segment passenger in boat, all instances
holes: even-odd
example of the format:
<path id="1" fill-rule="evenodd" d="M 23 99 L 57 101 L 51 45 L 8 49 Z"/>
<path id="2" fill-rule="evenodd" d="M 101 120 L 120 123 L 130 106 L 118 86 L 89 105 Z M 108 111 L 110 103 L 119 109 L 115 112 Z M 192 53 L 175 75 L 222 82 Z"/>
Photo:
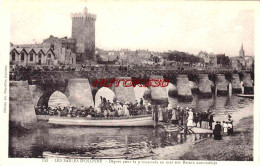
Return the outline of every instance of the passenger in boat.
<path id="1" fill-rule="evenodd" d="M 118 116 L 124 116 L 124 111 L 122 105 L 118 102 L 120 101 L 118 101 L 115 107 L 118 112 Z"/>
<path id="2" fill-rule="evenodd" d="M 109 108 L 108 111 L 110 117 L 113 117 L 115 114 L 114 104 L 112 103 Z"/>
<path id="3" fill-rule="evenodd" d="M 130 102 L 128 106 L 128 108 L 130 116 L 133 116 L 134 114 L 134 106 L 132 102 Z"/>
<path id="4" fill-rule="evenodd" d="M 147 108 L 147 114 L 152 114 L 152 107 L 150 103 L 148 101 Z"/>
<path id="5" fill-rule="evenodd" d="M 108 117 L 109 115 L 107 110 L 105 108 L 104 113 L 104 117 Z"/>
<path id="6" fill-rule="evenodd" d="M 143 106 L 143 100 L 144 99 L 140 98 L 140 106 Z"/>
<path id="7" fill-rule="evenodd" d="M 221 126 L 221 122 L 217 121 L 215 127 L 213 131 L 214 139 L 217 140 L 221 140 L 222 139 L 221 130 L 222 130 Z"/>
<path id="8" fill-rule="evenodd" d="M 128 108 L 128 103 L 126 101 L 124 105 L 123 104 L 124 115 L 126 116 L 130 116 Z"/>

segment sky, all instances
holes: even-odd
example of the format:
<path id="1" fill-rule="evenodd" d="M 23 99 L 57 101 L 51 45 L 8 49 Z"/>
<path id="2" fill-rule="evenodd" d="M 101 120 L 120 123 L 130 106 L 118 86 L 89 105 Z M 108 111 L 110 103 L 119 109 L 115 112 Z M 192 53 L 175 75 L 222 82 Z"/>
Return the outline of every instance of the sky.
<path id="1" fill-rule="evenodd" d="M 224 53 L 230 56 L 238 56 L 242 42 L 246 55 L 254 55 L 254 27 L 255 13 L 251 6 L 240 4 L 235 5 L 228 2 L 201 2 L 159 1 L 138 1 L 134 0 L 130 1 L 114 0 L 101 1 L 83 0 L 21 0 L 13 0 L 10 7 L 10 22 L 11 42 L 15 44 L 40 43 L 51 35 L 59 37 L 71 37 L 71 31 L 72 23 L 70 13 L 78 13 L 83 11 L 84 7 L 87 7 L 89 12 L 97 15 L 96 26 L 96 47 L 109 50 L 117 50 L 123 48 L 128 48 L 133 50 L 140 49 L 148 49 L 154 51 L 162 51 L 175 50 L 198 54 L 200 50 L 215 53 Z"/>

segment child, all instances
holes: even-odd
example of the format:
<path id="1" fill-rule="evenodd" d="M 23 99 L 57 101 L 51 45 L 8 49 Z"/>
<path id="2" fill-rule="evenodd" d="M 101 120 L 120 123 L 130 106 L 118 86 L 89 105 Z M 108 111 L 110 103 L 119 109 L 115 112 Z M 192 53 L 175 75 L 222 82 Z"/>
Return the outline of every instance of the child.
<path id="1" fill-rule="evenodd" d="M 228 129 L 228 125 L 224 120 L 223 123 L 223 135 L 226 136 L 227 136 Z"/>

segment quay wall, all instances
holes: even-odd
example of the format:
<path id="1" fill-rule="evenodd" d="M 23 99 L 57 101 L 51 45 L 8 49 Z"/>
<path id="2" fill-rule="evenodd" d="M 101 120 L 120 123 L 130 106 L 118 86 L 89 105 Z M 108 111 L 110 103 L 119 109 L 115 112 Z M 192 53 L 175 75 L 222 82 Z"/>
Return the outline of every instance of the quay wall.
<path id="1" fill-rule="evenodd" d="M 37 122 L 36 121 L 36 115 L 33 102 L 31 93 L 29 89 L 29 86 L 28 81 L 10 81 L 9 86 L 9 112 L 10 110 L 9 117 L 9 121 L 19 126 L 25 126 L 31 123 Z"/>

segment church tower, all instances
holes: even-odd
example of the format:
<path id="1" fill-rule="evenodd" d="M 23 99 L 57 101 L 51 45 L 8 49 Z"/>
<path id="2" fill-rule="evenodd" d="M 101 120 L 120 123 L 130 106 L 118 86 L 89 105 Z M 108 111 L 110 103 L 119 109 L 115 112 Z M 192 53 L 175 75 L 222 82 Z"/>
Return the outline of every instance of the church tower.
<path id="1" fill-rule="evenodd" d="M 87 60 L 94 60 L 95 58 L 95 27 L 96 15 L 89 13 L 88 14 L 88 9 L 85 7 L 83 11 L 83 13 L 73 13 L 71 14 L 72 22 L 72 38 L 76 40 L 76 53 L 80 55 L 81 59 L 84 63 Z"/>
<path id="2" fill-rule="evenodd" d="M 245 55 L 245 51 L 243 49 L 243 43 L 239 52 L 239 57 L 244 57 Z"/>

